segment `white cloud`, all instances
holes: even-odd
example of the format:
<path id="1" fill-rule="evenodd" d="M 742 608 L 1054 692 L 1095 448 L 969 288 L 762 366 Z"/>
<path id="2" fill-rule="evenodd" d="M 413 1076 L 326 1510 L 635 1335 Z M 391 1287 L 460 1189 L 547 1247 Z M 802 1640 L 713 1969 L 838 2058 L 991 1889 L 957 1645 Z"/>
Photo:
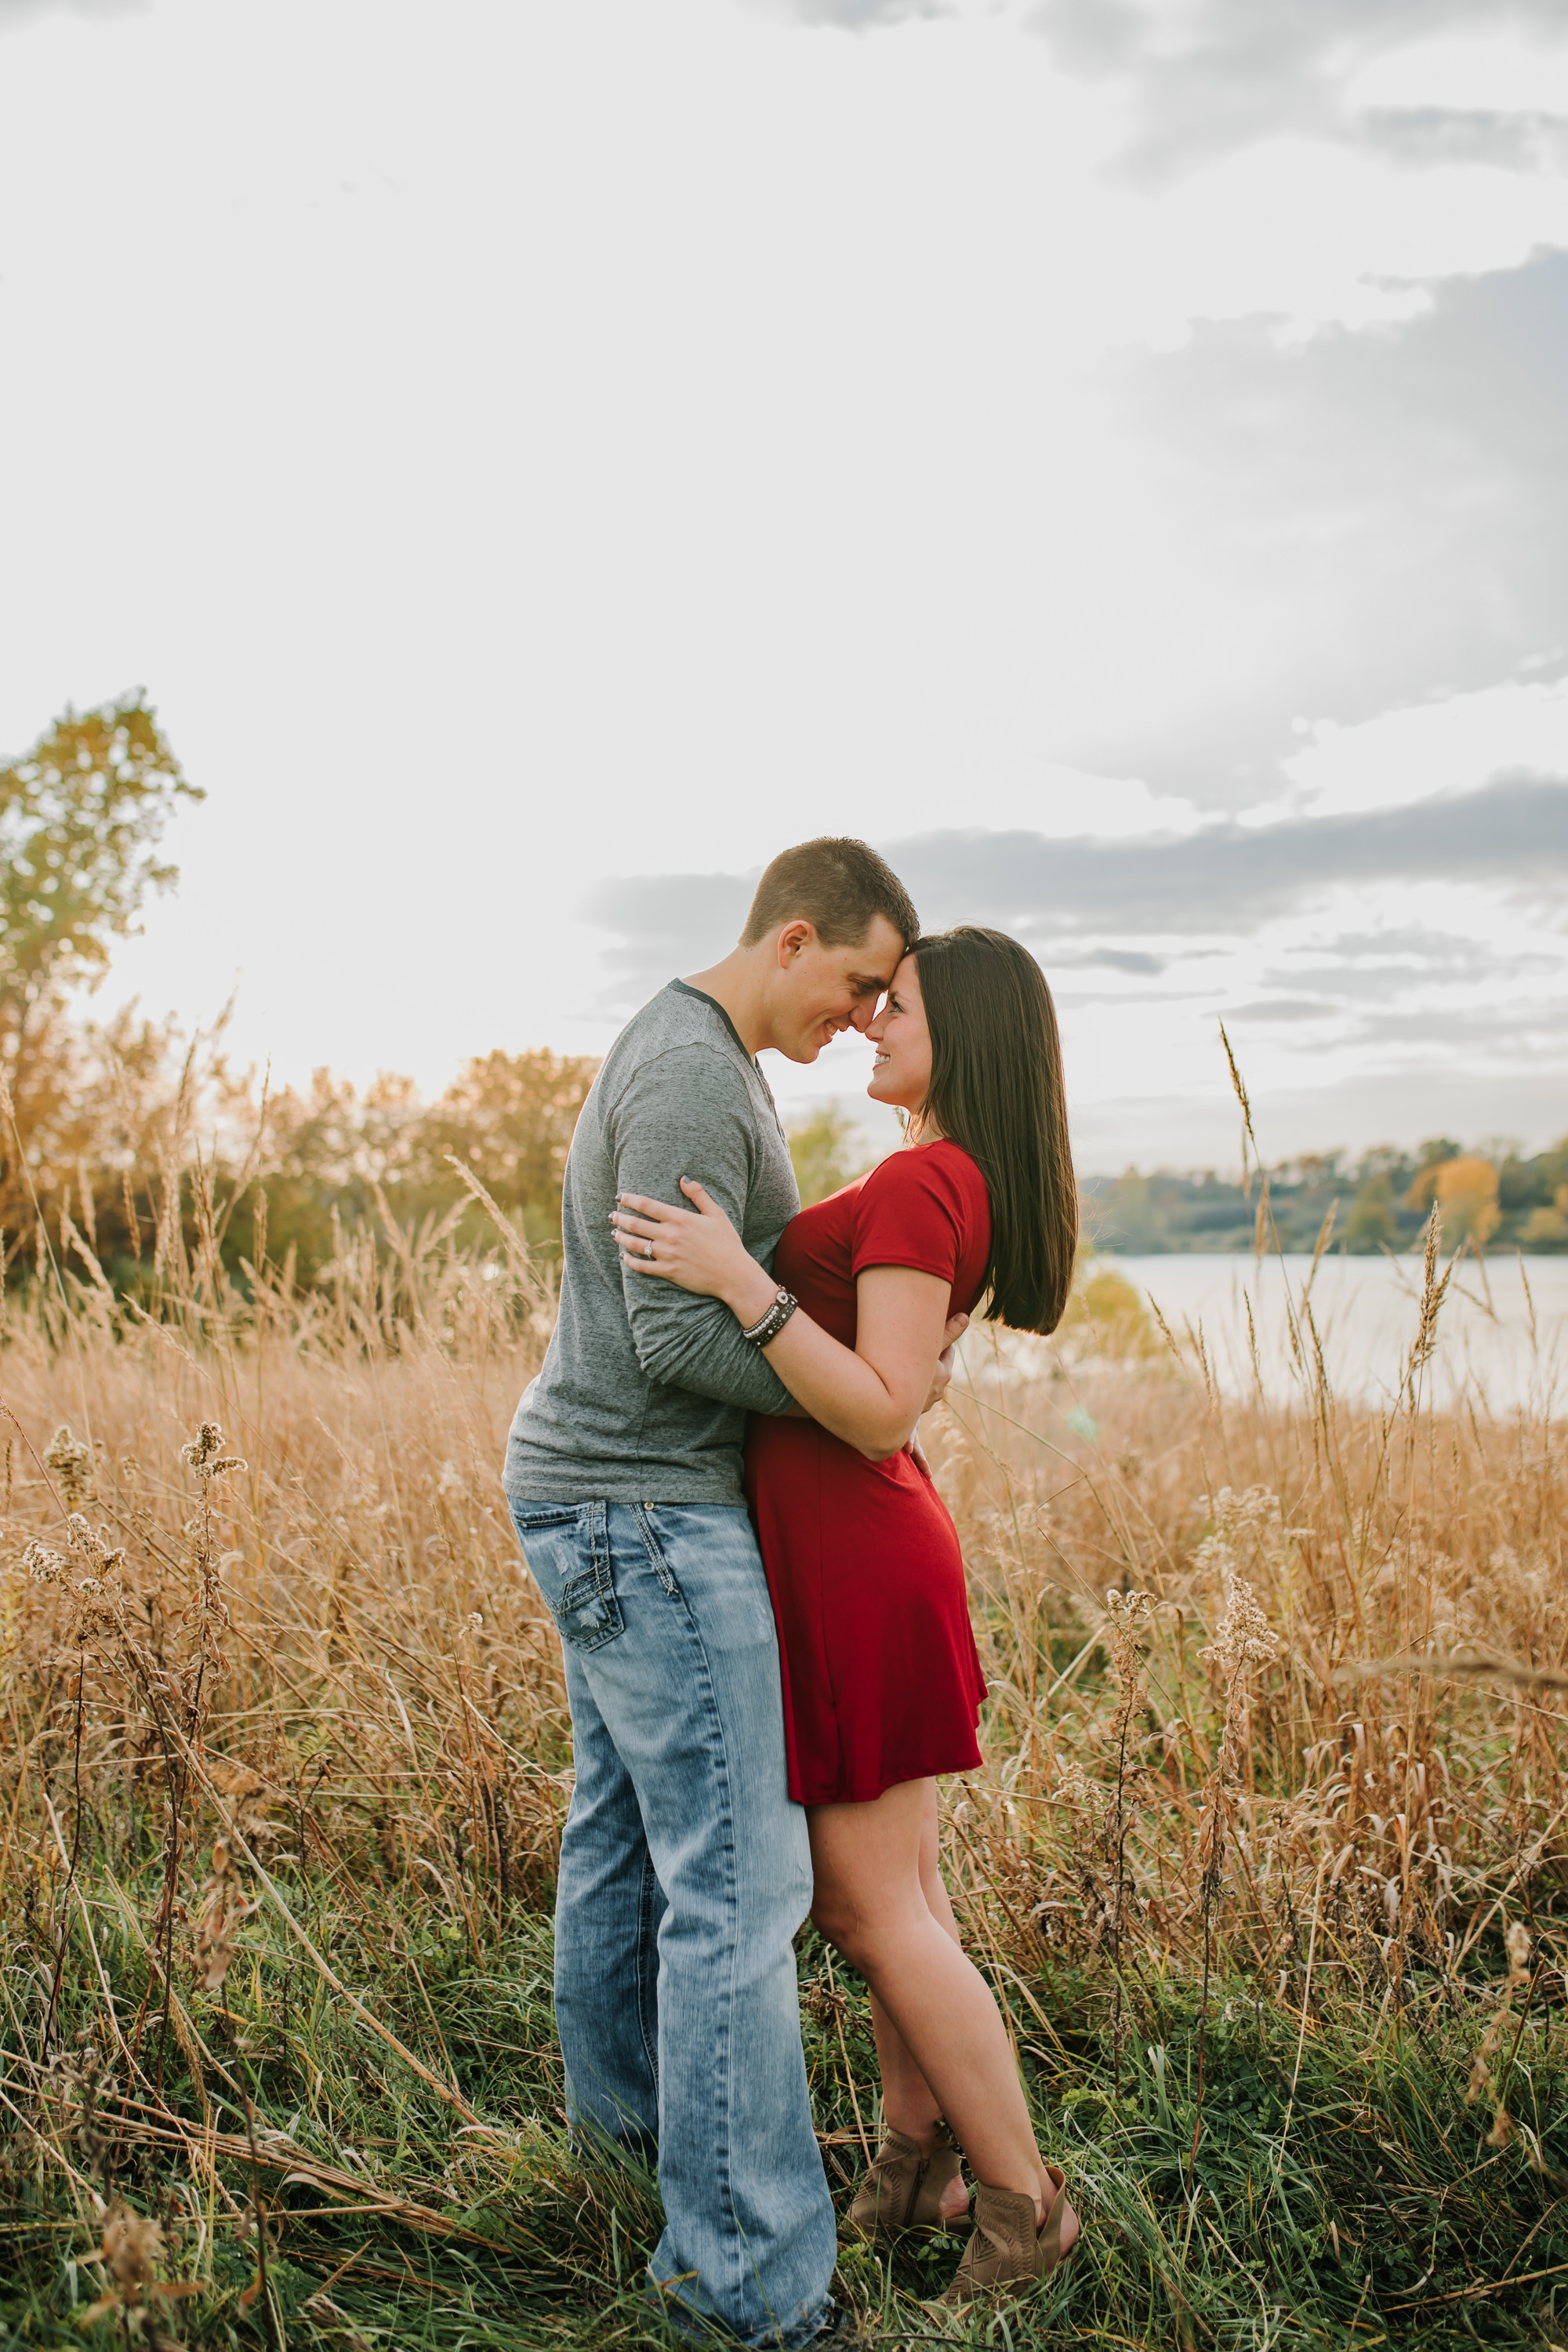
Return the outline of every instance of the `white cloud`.
<path id="1" fill-rule="evenodd" d="M 1383 635 L 1341 593 L 1368 567 L 1331 495 L 1278 487 L 1311 439 L 1312 412 L 1271 414 L 1248 379 L 1221 476 L 1179 439 L 1175 377 L 1142 362 L 1143 411 L 1117 406 L 1125 346 L 1178 347 L 1194 320 L 1249 319 L 1376 357 L 1456 272 L 1498 270 L 1568 232 L 1568 184 L 1547 170 L 1410 169 L 1304 129 L 1259 136 L 1160 193 L 1108 176 L 1131 120 L 1126 90 L 1077 78 L 1029 28 L 1034 6 L 921 13 L 862 39 L 711 0 L 598 0 L 432 10 L 411 0 L 277 0 L 259 12 L 159 0 L 142 12 L 36 11 L 5 35 L 0 95 L 0 746 L 20 750 L 58 710 L 145 680 L 208 803 L 177 828 L 184 886 L 117 964 L 114 988 L 210 1013 L 241 970 L 240 1045 L 294 1076 L 312 1065 L 411 1066 L 427 1085 L 493 1043 L 602 1045 L 603 939 L 578 911 L 593 876 L 746 872 L 787 838 L 830 828 L 892 841 L 949 826 L 1119 841 L 1190 836 L 1245 789 L 1232 772 L 1292 709 L 1352 716 L 1336 695 L 1303 701 L 1298 647 L 1366 635 L 1363 712 L 1420 686 L 1378 687 Z M 1173 965 L 1152 1019 L 1132 973 L 1102 964 L 1083 1011 L 1084 1083 L 1152 1085 L 1206 1067 L 1212 1005 L 1260 983 L 1244 959 L 1226 971 Z M 1362 807 L 1332 765 L 1360 756 L 1323 734 L 1292 772 L 1304 806 Z M 1514 506 L 1467 477 L 1461 502 L 1511 551 L 1528 535 Z M 1083 953 L 1149 951 L 1113 929 L 1083 931 Z M 1515 656 L 1475 627 L 1492 676 Z"/>
<path id="2" fill-rule="evenodd" d="M 1311 727 L 1309 744 L 1281 764 L 1300 794 L 1301 813 L 1320 816 L 1406 806 L 1433 796 L 1474 790 L 1502 772 L 1518 771 L 1568 777 L 1568 677 L 1552 683 L 1508 681 L 1486 689 L 1389 712 L 1352 726 L 1323 719 Z M 1279 803 L 1248 814 L 1251 821 L 1276 821 L 1289 812 Z"/>
<path id="3" fill-rule="evenodd" d="M 1568 47 L 1525 38 L 1520 29 L 1502 21 L 1487 30 L 1454 33 L 1397 47 L 1362 64 L 1348 79 L 1344 95 L 1351 109 L 1439 109 L 1468 112 L 1568 113 Z"/>
<path id="4" fill-rule="evenodd" d="M 1129 340 L 1156 320 L 1232 319 L 1274 313 L 1283 339 L 1298 341 L 1335 324 L 1360 331 L 1394 325 L 1421 314 L 1430 302 L 1430 279 L 1518 267 L 1537 245 L 1568 243 L 1568 179 L 1472 163 L 1442 165 L 1412 174 L 1380 155 L 1352 152 L 1331 140 L 1291 135 L 1247 148 L 1191 173 L 1153 205 L 1142 198 L 1117 227 L 1137 241 L 1119 274 Z"/>
<path id="5" fill-rule="evenodd" d="M 1047 761 L 1031 763 L 998 757 L 988 762 L 984 791 L 977 803 L 984 826 L 993 831 L 1020 830 L 1062 839 L 1129 840 L 1146 835 L 1181 838 L 1200 830 L 1208 820 L 1204 811 L 1184 796 L 1159 793 L 1140 778 L 1104 776 Z M 970 822 L 962 796 L 946 792 L 911 795 L 899 811 L 900 830 L 924 831 Z"/>

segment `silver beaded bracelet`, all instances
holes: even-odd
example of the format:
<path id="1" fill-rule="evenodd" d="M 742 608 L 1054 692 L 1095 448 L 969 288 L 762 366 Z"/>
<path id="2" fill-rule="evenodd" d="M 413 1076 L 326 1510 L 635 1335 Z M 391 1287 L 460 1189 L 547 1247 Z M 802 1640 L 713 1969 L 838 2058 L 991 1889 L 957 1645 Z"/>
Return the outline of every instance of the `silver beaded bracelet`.
<path id="1" fill-rule="evenodd" d="M 797 1299 L 785 1289 L 781 1286 L 764 1316 L 753 1326 L 742 1331 L 742 1338 L 760 1348 L 766 1347 L 777 1336 L 799 1305 Z"/>

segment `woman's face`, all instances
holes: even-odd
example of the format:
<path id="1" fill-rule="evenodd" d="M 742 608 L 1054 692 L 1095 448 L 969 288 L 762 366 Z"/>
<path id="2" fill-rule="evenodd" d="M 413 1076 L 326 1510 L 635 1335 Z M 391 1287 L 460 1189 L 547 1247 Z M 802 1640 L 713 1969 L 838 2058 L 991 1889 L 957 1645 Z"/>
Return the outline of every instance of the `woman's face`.
<path id="1" fill-rule="evenodd" d="M 885 1005 L 865 1033 L 877 1048 L 873 1073 L 868 1090 L 870 1098 L 917 1113 L 923 1108 L 931 1086 L 931 1045 L 919 984 L 917 958 L 906 954 L 895 972 Z"/>

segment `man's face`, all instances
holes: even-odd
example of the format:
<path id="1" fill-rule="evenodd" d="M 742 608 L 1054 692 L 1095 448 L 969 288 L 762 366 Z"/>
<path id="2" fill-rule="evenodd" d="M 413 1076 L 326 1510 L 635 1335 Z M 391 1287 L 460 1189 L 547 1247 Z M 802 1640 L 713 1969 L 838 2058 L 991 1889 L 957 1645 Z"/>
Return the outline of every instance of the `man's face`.
<path id="1" fill-rule="evenodd" d="M 864 939 L 854 946 L 826 946 L 805 920 L 785 926 L 778 938 L 778 969 L 769 1004 L 770 1044 L 791 1059 L 805 1065 L 815 1061 L 823 1047 L 847 1028 L 862 1033 L 871 1021 L 904 952 L 904 941 L 887 919 L 878 916 Z"/>

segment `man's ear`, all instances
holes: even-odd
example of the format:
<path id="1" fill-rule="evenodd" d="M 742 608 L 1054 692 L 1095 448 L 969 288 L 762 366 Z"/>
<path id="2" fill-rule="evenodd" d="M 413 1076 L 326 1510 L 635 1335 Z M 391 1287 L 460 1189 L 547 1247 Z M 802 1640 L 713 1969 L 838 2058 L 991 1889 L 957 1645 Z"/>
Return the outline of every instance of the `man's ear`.
<path id="1" fill-rule="evenodd" d="M 795 919 L 781 929 L 776 944 L 777 960 L 781 969 L 790 969 L 803 950 L 815 938 L 815 928 L 807 919 Z"/>

